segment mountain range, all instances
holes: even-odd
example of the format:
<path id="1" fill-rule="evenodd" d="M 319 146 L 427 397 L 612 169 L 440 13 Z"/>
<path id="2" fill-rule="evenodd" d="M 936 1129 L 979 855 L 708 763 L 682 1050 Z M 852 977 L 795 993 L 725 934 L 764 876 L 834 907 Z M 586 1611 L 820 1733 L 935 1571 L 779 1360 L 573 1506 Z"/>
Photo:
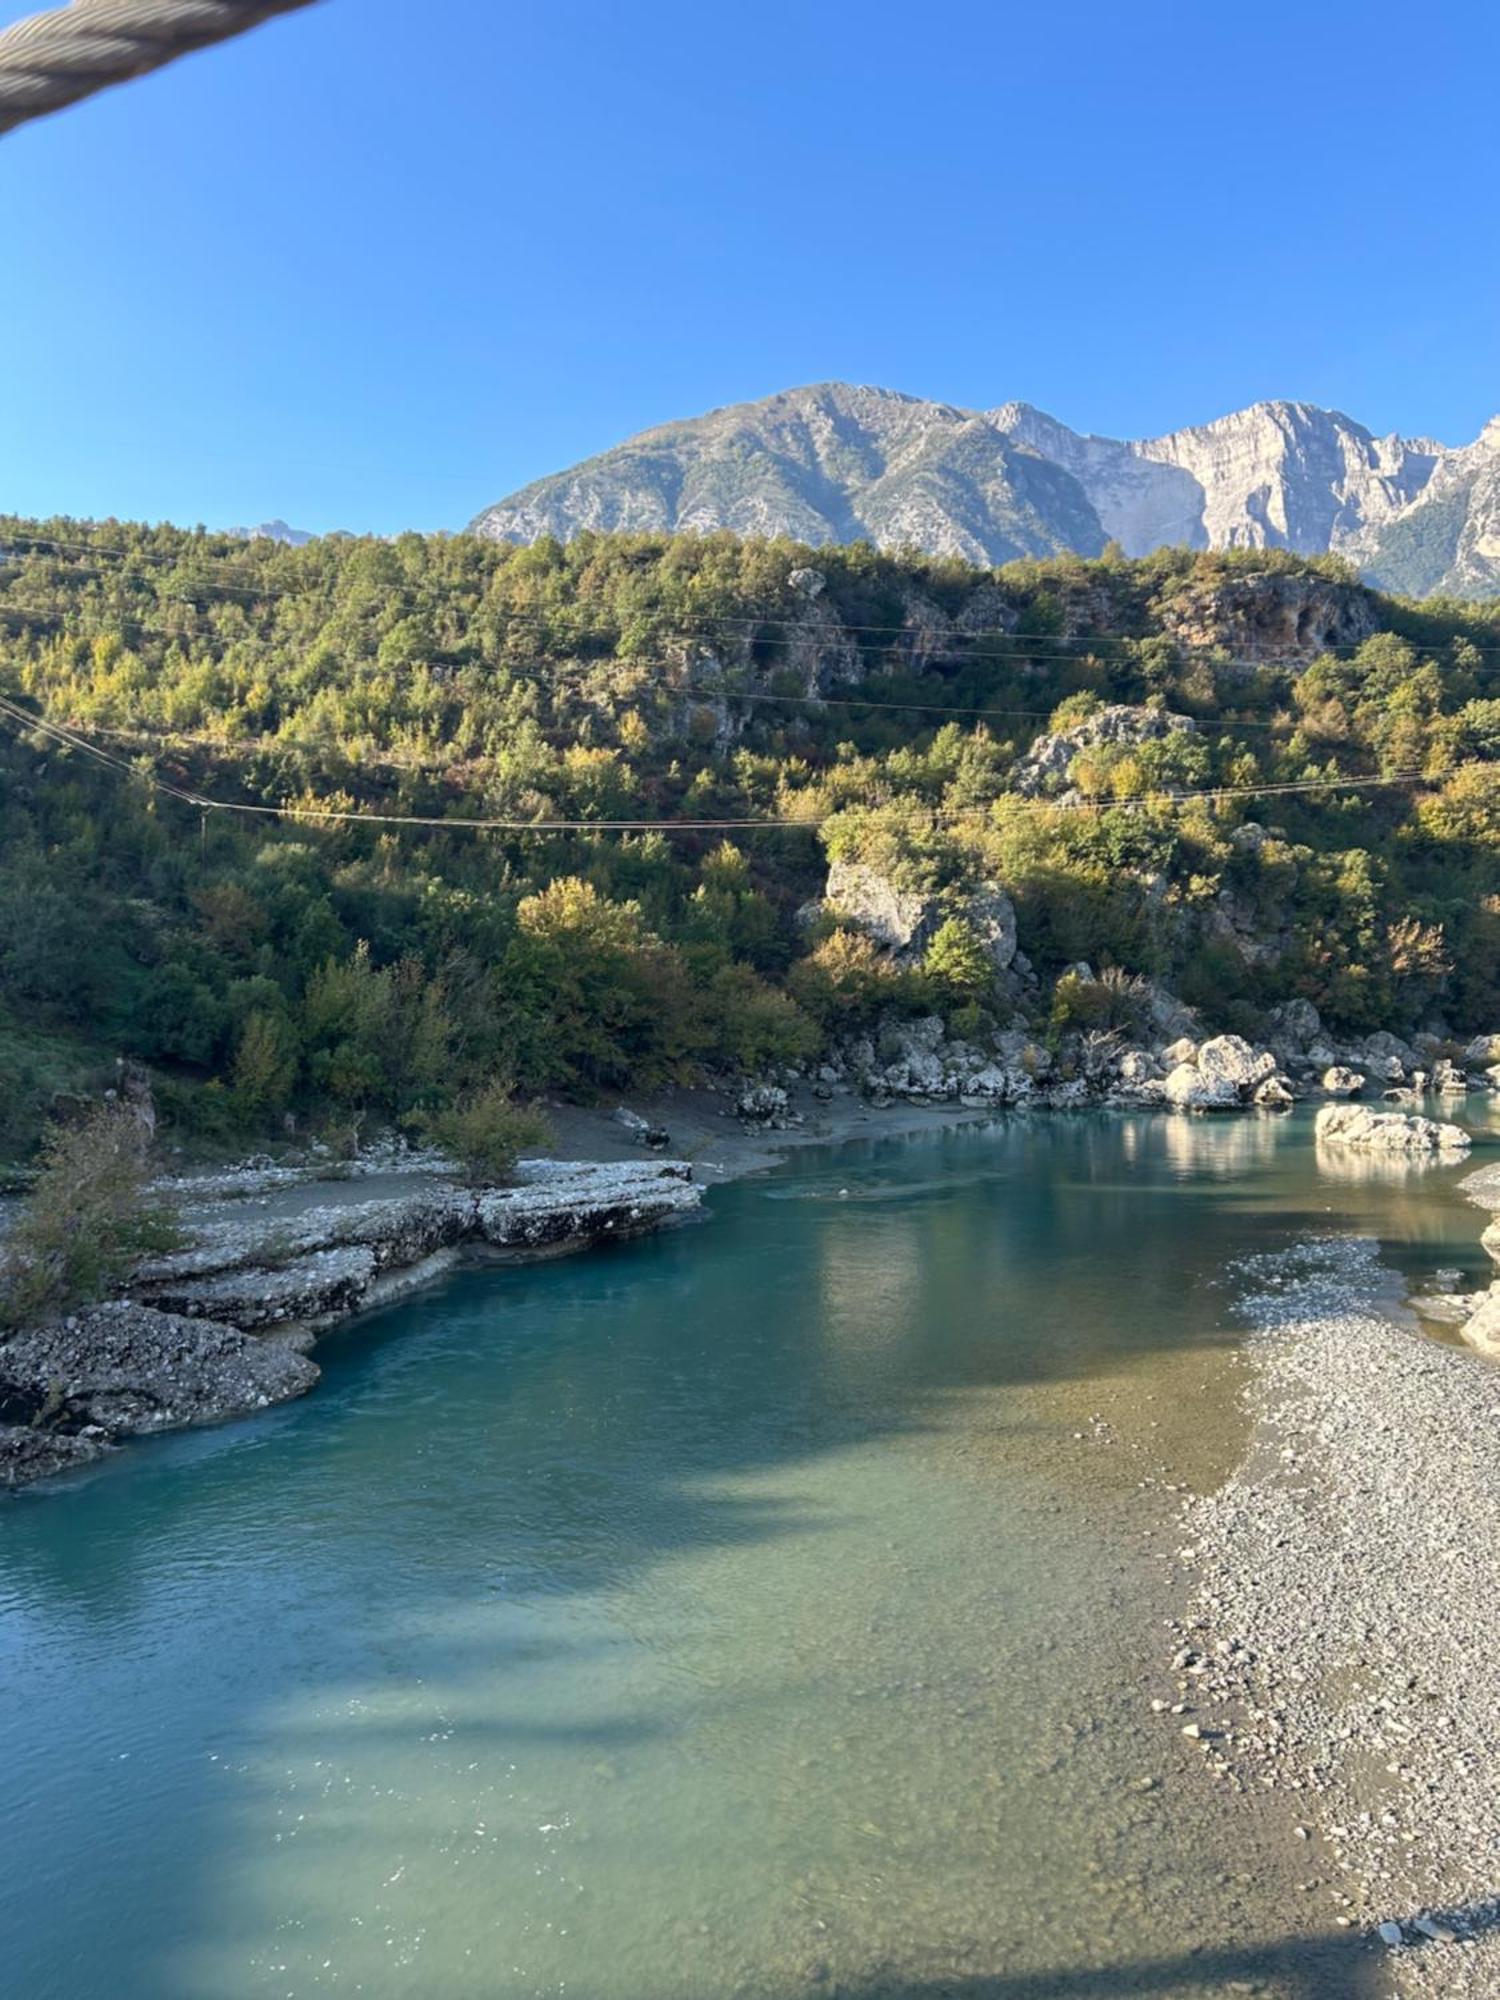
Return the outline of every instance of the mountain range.
<path id="1" fill-rule="evenodd" d="M 536 481 L 477 515 L 470 532 L 516 543 L 589 531 L 730 531 L 749 536 L 786 536 L 813 544 L 867 540 L 886 547 L 908 546 L 985 565 L 1068 552 L 1098 556 L 1111 541 L 1133 556 L 1167 544 L 1200 548 L 1267 547 L 1342 555 L 1384 589 L 1408 595 L 1500 596 L 1500 416 L 1464 447 L 1374 433 L 1341 413 L 1302 402 L 1266 401 L 1200 426 L 1132 442 L 1080 433 L 1025 402 L 972 411 L 879 388 L 828 382 L 650 429 L 568 470 Z"/>

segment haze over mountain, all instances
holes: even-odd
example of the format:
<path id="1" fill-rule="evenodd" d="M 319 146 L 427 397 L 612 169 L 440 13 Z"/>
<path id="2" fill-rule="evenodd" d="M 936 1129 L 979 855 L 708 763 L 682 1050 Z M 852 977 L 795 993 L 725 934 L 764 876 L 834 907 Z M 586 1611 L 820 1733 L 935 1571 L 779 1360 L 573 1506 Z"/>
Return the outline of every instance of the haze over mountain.
<path id="1" fill-rule="evenodd" d="M 1081 434 L 1029 404 L 1014 402 L 977 412 L 878 388 L 829 383 L 796 389 L 649 430 L 562 473 L 535 482 L 479 514 L 470 531 L 495 539 L 527 543 L 549 533 L 565 540 L 585 530 L 690 531 L 789 536 L 815 544 L 866 539 L 886 547 L 908 545 L 986 565 L 1068 551 L 1097 556 L 1111 539 L 1136 556 L 1163 545 L 1281 547 L 1308 554 L 1341 553 L 1386 589 L 1413 594 L 1500 595 L 1500 417 L 1467 447 L 1373 433 L 1342 413 L 1299 402 L 1263 402 L 1203 425 L 1136 442 Z"/>

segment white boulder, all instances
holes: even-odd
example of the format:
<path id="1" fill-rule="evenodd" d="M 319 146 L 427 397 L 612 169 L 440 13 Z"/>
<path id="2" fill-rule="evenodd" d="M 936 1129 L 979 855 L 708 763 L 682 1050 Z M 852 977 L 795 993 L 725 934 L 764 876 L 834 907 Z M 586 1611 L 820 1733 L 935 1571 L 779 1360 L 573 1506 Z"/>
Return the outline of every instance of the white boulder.
<path id="1" fill-rule="evenodd" d="M 1205 1042 L 1198 1050 L 1197 1069 L 1205 1081 L 1228 1084 L 1238 1094 L 1248 1093 L 1277 1069 L 1276 1058 L 1269 1051 L 1257 1053 L 1243 1038 L 1236 1035 L 1223 1035 Z"/>
<path id="2" fill-rule="evenodd" d="M 1364 1087 L 1365 1079 L 1363 1075 L 1344 1066 L 1334 1065 L 1325 1070 L 1321 1079 L 1321 1087 L 1324 1093 L 1331 1097 L 1346 1099 L 1357 1095 Z"/>
<path id="3" fill-rule="evenodd" d="M 1318 1111 L 1314 1134 L 1318 1144 L 1409 1154 L 1455 1154 L 1467 1152 L 1471 1144 L 1470 1135 L 1458 1126 L 1395 1112 L 1377 1112 L 1367 1107 L 1349 1104 L 1327 1104 Z"/>
<path id="4" fill-rule="evenodd" d="M 1259 1083 L 1254 1092 L 1253 1101 L 1259 1108 L 1286 1109 L 1292 1107 L 1295 1101 L 1294 1094 L 1286 1079 L 1278 1074 L 1272 1074 Z"/>
<path id="5" fill-rule="evenodd" d="M 1500 1360 L 1500 1281 L 1491 1286 L 1478 1308 L 1462 1324 L 1461 1333 L 1466 1342 L 1487 1355 Z"/>
<path id="6" fill-rule="evenodd" d="M 1179 1110 L 1207 1111 L 1237 1108 L 1241 1101 L 1238 1087 L 1222 1077 L 1205 1076 L 1198 1067 L 1190 1063 L 1179 1063 L 1169 1073 L 1164 1082 L 1165 1101 Z"/>

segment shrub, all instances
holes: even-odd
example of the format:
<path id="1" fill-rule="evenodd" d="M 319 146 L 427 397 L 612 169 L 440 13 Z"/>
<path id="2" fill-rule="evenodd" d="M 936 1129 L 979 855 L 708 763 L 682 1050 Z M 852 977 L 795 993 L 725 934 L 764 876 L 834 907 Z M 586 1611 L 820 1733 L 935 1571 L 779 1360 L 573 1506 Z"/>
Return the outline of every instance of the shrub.
<path id="1" fill-rule="evenodd" d="M 423 1124 L 430 1140 L 457 1160 L 466 1179 L 475 1184 L 496 1184 L 508 1181 L 523 1150 L 546 1147 L 555 1137 L 544 1115 L 515 1101 L 509 1082 L 498 1079 L 460 1102 L 427 1118 Z"/>
<path id="2" fill-rule="evenodd" d="M 75 1124 L 53 1124 L 44 1135 L 41 1170 L 0 1256 L 0 1324 L 17 1326 L 96 1301 L 125 1279 L 141 1255 L 174 1247 L 181 1236 L 170 1208 L 150 1200 L 147 1191 L 148 1135 L 132 1105 L 108 1100 Z"/>
<path id="3" fill-rule="evenodd" d="M 1086 1031 L 1140 1033 L 1148 1017 L 1149 997 L 1145 981 L 1108 967 L 1097 979 L 1086 979 L 1076 972 L 1064 972 L 1055 985 L 1050 1018 L 1051 1026 L 1059 1032 L 1077 1029 Z"/>
<path id="4" fill-rule="evenodd" d="M 795 1000 L 812 1018 L 833 1033 L 867 1023 L 887 1007 L 902 1007 L 911 997 L 912 979 L 879 952 L 871 940 L 860 933 L 838 927 L 792 968 L 787 983 Z"/>

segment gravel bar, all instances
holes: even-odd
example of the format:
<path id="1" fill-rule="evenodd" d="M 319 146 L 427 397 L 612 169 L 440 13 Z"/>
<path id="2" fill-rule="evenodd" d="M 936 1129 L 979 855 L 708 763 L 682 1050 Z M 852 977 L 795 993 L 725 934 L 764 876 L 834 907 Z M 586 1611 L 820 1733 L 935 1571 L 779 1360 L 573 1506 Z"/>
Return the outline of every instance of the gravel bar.
<path id="1" fill-rule="evenodd" d="M 1239 1307 L 1254 1329 L 1244 1351 L 1257 1439 L 1241 1471 L 1214 1495 L 1186 1503 L 1181 1558 L 1195 1580 L 1192 1611 L 1175 1636 L 1185 1728 L 1199 1736 L 1208 1764 L 1231 1783 L 1301 1792 L 1307 1801 L 1296 1836 L 1339 1868 L 1329 1919 L 1365 1933 L 1385 1956 L 1393 1994 L 1453 1999 L 1500 1996 L 1500 1415 L 1500 1369 L 1490 1360 L 1436 1343 L 1402 1321 L 1390 1276 L 1371 1243 L 1326 1240 L 1243 1262 L 1230 1275 L 1247 1287 Z"/>

